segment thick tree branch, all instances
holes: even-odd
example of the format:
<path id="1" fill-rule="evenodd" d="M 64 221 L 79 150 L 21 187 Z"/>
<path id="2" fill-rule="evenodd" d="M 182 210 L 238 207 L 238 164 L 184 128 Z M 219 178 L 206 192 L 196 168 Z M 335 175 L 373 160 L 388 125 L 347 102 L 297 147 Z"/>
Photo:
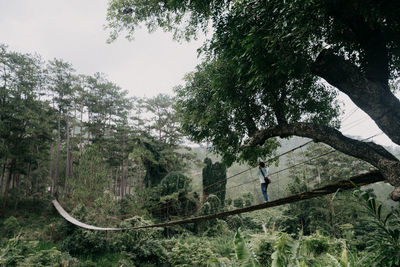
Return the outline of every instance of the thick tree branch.
<path id="1" fill-rule="evenodd" d="M 359 71 L 358 67 L 333 53 L 333 51 L 326 49 L 321 52 L 315 61 L 312 67 L 314 74 L 323 78 L 329 83 L 337 88 L 341 91 L 349 96 L 355 104 L 368 114 L 376 123 L 383 132 L 394 142 L 400 145 L 400 100 L 393 95 L 388 86 L 380 82 L 369 80 Z"/>
<path id="2" fill-rule="evenodd" d="M 349 138 L 345 136 L 340 132 L 334 128 L 310 123 L 299 123 L 279 125 L 263 130 L 259 131 L 255 134 L 247 145 L 248 146 L 263 145 L 267 139 L 274 137 L 286 137 L 294 135 L 298 136 L 311 138 L 316 142 L 322 142 L 346 154 L 363 160 L 369 163 L 379 169 L 391 185 L 398 187 L 392 194 L 392 200 L 400 200 L 400 161 L 381 146 L 371 142 L 364 142 Z"/>

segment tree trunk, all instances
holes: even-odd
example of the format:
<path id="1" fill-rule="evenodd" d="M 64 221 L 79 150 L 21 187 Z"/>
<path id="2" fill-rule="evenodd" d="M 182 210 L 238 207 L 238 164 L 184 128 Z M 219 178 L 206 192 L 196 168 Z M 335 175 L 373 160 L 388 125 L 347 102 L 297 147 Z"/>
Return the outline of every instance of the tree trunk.
<path id="1" fill-rule="evenodd" d="M 72 133 L 71 137 L 74 138 L 75 136 L 75 130 L 76 126 L 75 128 L 76 125 L 72 125 Z M 77 117 L 77 109 L 78 108 L 74 107 L 74 117 L 73 115 L 74 120 L 72 121 L 75 121 Z"/>
<path id="2" fill-rule="evenodd" d="M 114 190 L 114 195 L 118 195 L 115 193 L 117 193 L 118 187 L 118 182 L 119 170 L 119 166 L 118 168 L 117 166 L 115 175 Z"/>
<path id="3" fill-rule="evenodd" d="M 90 137 L 91 133 L 89 128 L 87 128 L 87 144 L 90 144 Z M 89 111 L 88 117 L 88 121 L 87 125 L 90 126 L 91 118 L 91 114 Z"/>
<path id="4" fill-rule="evenodd" d="M 4 178 L 6 167 L 7 162 L 7 158 L 5 158 L 2 169 L 2 172 L 0 178 L 0 197 L 3 193 L 3 190 Z"/>
<path id="5" fill-rule="evenodd" d="M 110 171 L 109 182 L 109 189 L 110 193 L 114 191 L 112 191 L 113 189 L 113 172 L 112 167 L 110 167 Z"/>
<path id="6" fill-rule="evenodd" d="M 83 106 L 82 104 L 80 115 L 80 142 L 79 146 L 80 150 L 80 156 L 82 156 L 83 142 L 82 138 L 83 134 L 82 130 L 83 132 Z"/>
<path id="7" fill-rule="evenodd" d="M 400 161 L 381 146 L 371 142 L 364 142 L 346 137 L 340 132 L 334 128 L 310 123 L 303 123 L 299 122 L 290 124 L 278 125 L 264 130 L 258 131 L 247 145 L 248 146 L 263 145 L 267 139 L 278 136 L 282 137 L 286 137 L 294 135 L 298 136 L 311 138 L 316 142 L 322 142 L 346 154 L 366 161 L 380 170 L 387 181 L 397 188 L 391 193 L 391 198 L 396 201 L 400 199 Z"/>
<path id="8" fill-rule="evenodd" d="M 5 189 L 3 198 L 1 214 L 0 217 L 3 217 L 5 212 L 6 204 L 7 199 L 9 190 L 12 177 L 13 172 L 15 167 L 16 161 L 17 160 L 13 159 L 10 164 L 9 171 L 7 176 Z"/>
<path id="9" fill-rule="evenodd" d="M 28 165 L 26 180 L 25 193 L 25 197 L 29 195 L 31 192 L 32 186 L 33 184 L 30 179 L 31 169 L 31 162 L 29 162 Z"/>
<path id="10" fill-rule="evenodd" d="M 123 134 L 122 155 L 122 167 L 121 184 L 121 197 L 123 197 L 125 196 L 125 192 L 126 174 L 126 163 L 125 156 L 126 144 L 126 140 L 125 133 Z"/>
<path id="11" fill-rule="evenodd" d="M 60 123 L 61 117 L 61 113 L 59 113 L 58 119 L 57 142 L 57 147 L 56 158 L 54 174 L 54 188 L 52 196 L 58 194 L 58 183 L 59 177 L 58 177 L 60 158 L 61 139 L 61 127 Z"/>
<path id="12" fill-rule="evenodd" d="M 134 180 L 133 182 L 134 176 L 134 171 L 132 166 L 130 169 L 131 170 L 130 175 L 131 179 L 130 177 L 129 190 L 129 195 L 133 194 L 132 193 L 131 191 L 133 186 Z"/>
<path id="13" fill-rule="evenodd" d="M 66 118 L 66 167 L 65 176 L 64 193 L 64 197 L 67 193 L 68 189 L 68 179 L 70 176 L 70 135 L 69 130 L 70 132 L 69 125 L 69 115 L 67 111 Z"/>
<path id="14" fill-rule="evenodd" d="M 14 177 L 12 177 L 11 183 L 12 181 L 11 185 L 11 188 L 14 189 L 16 188 L 15 181 L 15 175 Z"/>
<path id="15" fill-rule="evenodd" d="M 69 150 L 69 163 L 68 161 L 69 167 L 69 174 L 70 178 L 74 178 L 73 161 L 73 155 L 71 151 L 71 144 L 69 140 L 68 152 Z M 72 125 L 72 138 L 75 138 L 76 134 L 75 133 L 75 125 Z M 77 110 L 75 108 L 75 113 L 74 118 L 76 118 L 76 114 Z M 71 127 L 70 125 L 69 128 Z"/>
<path id="16" fill-rule="evenodd" d="M 38 165 L 37 167 L 37 171 L 38 175 L 36 176 L 35 183 L 35 190 L 36 192 L 34 193 L 39 193 L 39 177 L 41 177 L 41 166 L 39 160 L 37 164 Z M 38 145 L 36 146 L 37 158 L 39 158 L 39 147 Z M 32 186 L 33 187 L 33 183 Z M 33 192 L 33 188 L 32 189 Z"/>
<path id="17" fill-rule="evenodd" d="M 343 58 L 334 54 L 330 49 L 325 49 L 319 54 L 312 67 L 313 72 L 344 93 L 348 95 L 353 102 L 373 119 L 381 130 L 395 143 L 400 145 L 400 101 L 390 90 L 387 81 L 368 78 L 360 71 L 358 67 L 347 61 Z M 369 77 L 374 77 L 374 74 L 369 74 Z"/>
<path id="18" fill-rule="evenodd" d="M 73 160 L 73 153 L 72 155 L 71 150 L 69 147 L 69 176 L 70 178 L 74 178 Z"/>
<path id="19" fill-rule="evenodd" d="M 336 229 L 334 223 L 335 214 L 334 209 L 332 196 L 327 196 L 329 207 L 329 220 L 331 228 L 331 231 L 336 238 L 337 236 Z"/>
<path id="20" fill-rule="evenodd" d="M 55 184 L 54 183 L 53 165 L 53 142 L 50 142 L 50 146 L 49 157 L 50 155 L 49 164 L 49 178 L 51 182 L 51 185 L 50 192 L 53 197 Z M 46 189 L 47 191 L 47 188 Z"/>
<path id="21" fill-rule="evenodd" d="M 17 193 L 18 198 L 20 194 L 20 189 L 21 181 L 22 179 L 20 174 L 16 174 L 18 175 L 14 175 L 14 181 L 15 179 L 16 188 L 15 186 Z"/>
<path id="22" fill-rule="evenodd" d="M 125 172 L 124 161 L 123 161 L 121 169 L 121 175 L 120 190 L 120 196 L 121 198 L 124 197 L 125 183 Z"/>

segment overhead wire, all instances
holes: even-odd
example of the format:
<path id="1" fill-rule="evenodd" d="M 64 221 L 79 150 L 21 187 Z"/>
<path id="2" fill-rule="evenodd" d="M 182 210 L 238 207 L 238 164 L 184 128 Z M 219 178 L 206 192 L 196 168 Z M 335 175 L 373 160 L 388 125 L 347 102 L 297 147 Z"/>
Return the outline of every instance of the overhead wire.
<path id="1" fill-rule="evenodd" d="M 133 230 L 158 227 L 168 227 L 173 225 L 177 225 L 191 223 L 196 223 L 202 221 L 213 219 L 222 218 L 233 215 L 269 208 L 296 202 L 317 197 L 318 197 L 336 192 L 340 189 L 345 189 L 343 190 L 354 188 L 354 185 L 361 186 L 382 181 L 384 180 L 383 175 L 377 170 L 351 177 L 346 180 L 342 180 L 310 191 L 303 192 L 269 202 L 256 205 L 246 206 L 246 207 L 230 210 L 221 211 L 217 213 L 202 215 L 184 219 L 147 225 L 126 227 L 122 228 L 106 228 L 89 225 L 83 223 L 70 216 L 59 204 L 56 200 L 52 200 L 53 204 L 61 216 L 68 221 L 78 226 L 86 229 L 106 231 L 116 231 Z"/>
<path id="2" fill-rule="evenodd" d="M 368 120 L 367 116 L 366 118 L 361 119 L 357 121 L 355 121 L 351 123 L 344 127 L 342 131 L 345 132 L 343 131 L 347 131 L 359 125 L 368 121 Z"/>
<path id="3" fill-rule="evenodd" d="M 242 171 L 236 173 L 222 180 L 220 180 L 205 187 L 203 187 L 203 190 L 207 189 L 214 186 L 218 185 L 226 181 L 236 177 L 244 173 L 253 169 L 258 168 L 256 167 L 250 167 Z M 309 141 L 291 149 L 286 151 L 271 158 L 270 161 L 273 161 L 285 155 L 303 147 L 313 142 L 311 139 L 310 141 Z M 146 209 L 149 210 L 153 210 L 153 209 L 157 210 L 156 211 L 164 209 L 164 207 L 158 208 L 160 205 L 164 205 L 164 203 L 159 203 L 155 205 L 152 207 Z M 197 191 L 192 191 L 177 199 L 181 199 L 183 198 L 188 196 L 186 195 L 197 193 Z M 156 208 L 160 209 L 155 209 Z"/>
<path id="4" fill-rule="evenodd" d="M 306 163 L 310 162 L 314 160 L 325 156 L 337 151 L 339 150 L 333 149 L 331 150 L 326 152 L 318 155 L 309 159 L 295 164 L 283 169 L 273 172 L 269 174 L 271 176 L 276 175 L 282 172 L 293 168 Z M 224 190 L 233 189 L 239 187 L 246 184 L 252 183 L 258 180 L 258 178 L 252 180 L 250 180 L 246 182 L 236 185 L 227 188 Z M 373 135 L 367 138 L 361 140 L 364 141 L 373 138 L 382 134 L 383 134 L 383 132 L 379 132 L 379 133 Z M 215 194 L 221 191 L 223 190 L 218 190 L 220 191 L 216 191 Z"/>
<path id="5" fill-rule="evenodd" d="M 338 150 L 334 149 L 314 157 L 305 161 L 300 162 L 289 167 L 273 172 L 269 174 L 270 176 L 278 174 L 282 172 L 293 168 L 297 166 L 301 165 L 332 153 Z M 238 176 L 250 170 L 257 168 L 258 167 L 251 167 L 247 169 L 234 174 L 222 180 L 218 181 L 203 188 L 203 190 L 219 184 L 233 178 Z M 313 140 L 309 141 L 282 153 L 271 158 L 270 161 L 273 161 L 285 155 L 295 151 L 313 142 Z M 165 209 L 165 207 L 160 207 L 158 206 L 168 204 L 169 200 L 165 203 L 158 203 L 152 207 L 146 209 L 149 211 L 161 211 Z M 213 192 L 213 193 L 217 193 L 223 191 L 221 190 L 226 190 L 236 188 L 243 185 L 251 183 L 258 180 L 258 178 L 234 186 Z M 188 195 L 197 193 L 197 191 L 192 191 L 177 199 L 186 198 Z M 384 132 L 379 133 L 374 135 L 370 137 L 361 140 L 364 141 L 377 136 Z M 118 217 L 128 216 L 133 214 L 128 214 L 126 215 L 121 215 Z"/>
<path id="6" fill-rule="evenodd" d="M 350 111 L 349 115 L 345 116 L 342 120 L 342 122 L 346 121 L 348 119 L 353 115 L 355 114 L 355 112 L 360 108 L 356 106 L 352 111 Z"/>
<path id="7" fill-rule="evenodd" d="M 226 181 L 238 176 L 257 167 L 249 167 L 249 168 L 234 174 L 222 180 L 216 182 L 205 187 L 203 187 L 203 190 L 219 184 Z M 312 140 L 311 140 L 284 152 L 277 155 L 268 160 L 272 161 L 276 160 L 285 155 L 303 147 L 313 142 Z M 164 203 L 158 203 L 155 205 L 146 208 L 147 211 L 152 212 L 160 212 L 165 209 L 165 205 L 172 201 L 173 200 L 171 200 Z M 113 218 L 124 217 L 128 217 L 134 215 L 138 215 L 136 214 L 124 214 L 120 215 L 114 216 L 109 216 L 107 217 Z M 191 191 L 180 197 L 177 200 L 185 198 L 189 195 L 199 193 L 196 191 Z"/>

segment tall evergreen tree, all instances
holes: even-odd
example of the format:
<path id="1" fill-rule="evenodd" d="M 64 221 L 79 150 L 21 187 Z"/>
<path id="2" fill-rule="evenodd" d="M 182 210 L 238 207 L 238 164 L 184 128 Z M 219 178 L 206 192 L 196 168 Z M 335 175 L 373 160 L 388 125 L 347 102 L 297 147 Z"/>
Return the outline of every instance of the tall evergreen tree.
<path id="1" fill-rule="evenodd" d="M 222 206 L 225 200 L 227 179 L 226 172 L 226 168 L 224 164 L 217 162 L 213 164 L 211 158 L 205 158 L 203 162 L 207 165 L 203 168 L 202 173 L 203 195 L 203 201 L 205 201 L 210 194 L 215 194 L 219 199 Z"/>
<path id="2" fill-rule="evenodd" d="M 26 191 L 30 191 L 31 184 L 31 172 L 37 168 L 41 157 L 37 157 L 43 149 L 47 149 L 47 143 L 50 137 L 49 121 L 48 118 L 51 109 L 47 103 L 38 100 L 43 72 L 41 59 L 36 56 L 7 51 L 6 46 L 1 46 L 0 49 L 0 117 L 0 155 L 3 165 L 2 177 L 5 177 L 4 194 L 1 215 L 5 212 L 6 203 L 12 179 L 15 187 L 19 190 L 23 180 L 26 186 Z"/>
<path id="3" fill-rule="evenodd" d="M 70 129 L 69 125 L 71 108 L 74 100 L 76 85 L 74 84 L 76 79 L 74 75 L 74 70 L 71 64 L 59 59 L 55 59 L 50 61 L 47 68 L 48 74 L 48 85 L 49 91 L 53 94 L 52 97 L 53 103 L 58 112 L 57 113 L 57 122 L 56 153 L 54 165 L 52 172 L 53 177 L 51 177 L 52 183 L 51 191 L 53 195 L 58 193 L 60 180 L 62 140 L 66 140 L 66 158 L 67 160 L 65 177 L 66 181 L 70 174 L 69 166 L 70 156 Z M 65 136 L 61 134 L 65 132 Z"/>
<path id="4" fill-rule="evenodd" d="M 174 103 L 174 99 L 170 96 L 165 94 L 160 94 L 152 98 L 145 98 L 142 100 L 142 104 L 146 111 L 150 113 L 150 119 L 148 120 L 149 128 L 154 136 L 158 137 L 159 141 L 169 145 L 173 147 L 181 143 L 183 138 L 182 134 L 180 130 L 178 116 L 173 107 Z"/>

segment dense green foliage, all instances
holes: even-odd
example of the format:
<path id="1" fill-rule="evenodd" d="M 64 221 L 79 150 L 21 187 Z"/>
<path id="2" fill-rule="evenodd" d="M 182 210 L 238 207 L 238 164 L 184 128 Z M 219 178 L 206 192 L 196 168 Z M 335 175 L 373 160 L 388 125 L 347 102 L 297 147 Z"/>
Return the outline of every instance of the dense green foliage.
<path id="1" fill-rule="evenodd" d="M 193 214 L 197 209 L 199 198 L 198 194 L 190 194 L 191 186 L 191 179 L 178 172 L 170 172 L 162 179 L 159 185 L 152 188 L 149 193 L 149 197 L 146 205 L 151 213 L 164 220 L 170 220 L 172 216 L 185 216 Z"/>
<path id="2" fill-rule="evenodd" d="M 28 133 L 22 135 L 18 142 L 28 142 L 27 149 L 16 152 L 9 147 L 14 137 L 3 133 L 1 187 L 2 198 L 9 200 L 4 211 L 6 216 L 0 219 L 0 266 L 46 266 L 50 265 L 67 266 L 314 266 L 369 266 L 371 262 L 378 262 L 382 266 L 398 266 L 399 232 L 397 219 L 398 210 L 384 211 L 386 207 L 395 206 L 384 198 L 385 205 L 380 205 L 370 192 L 361 193 L 361 200 L 348 192 L 338 192 L 334 195 L 297 203 L 284 207 L 179 226 L 106 233 L 78 228 L 59 217 L 50 205 L 49 196 L 57 194 L 61 202 L 74 218 L 92 225 L 120 227 L 141 226 L 193 216 L 202 216 L 258 203 L 260 192 L 257 178 L 254 192 L 248 190 L 254 185 L 247 173 L 236 181 L 226 179 L 229 170 L 215 153 L 201 163 L 203 153 L 197 160 L 184 148 L 178 153 L 182 136 L 173 134 L 178 125 L 170 97 L 161 95 L 153 99 L 132 99 L 135 108 L 132 112 L 123 92 L 99 74 L 92 77 L 75 76 L 69 64 L 56 60 L 49 63 L 48 71 L 52 76 L 43 78 L 42 82 L 48 85 L 48 93 L 28 96 L 21 93 L 21 99 L 35 98 L 35 102 L 23 102 L 24 109 L 3 117 L 3 124 L 12 125 L 11 120 L 31 120 L 33 115 L 40 124 L 25 124 Z M 337 152 L 330 153 L 330 148 L 322 145 L 310 145 L 301 153 L 291 153 L 279 160 L 279 165 L 293 165 L 301 159 L 307 163 L 290 170 L 283 178 L 273 176 L 270 192 L 274 199 L 290 194 L 303 191 L 369 170 L 371 166 Z M 2 86 L 4 107 L 16 100 L 14 93 L 21 87 L 15 80 Z M 254 160 L 261 155 L 267 155 L 280 145 L 277 140 L 272 140 L 253 156 Z M 25 113 L 28 108 L 52 111 L 48 117 L 42 120 L 43 113 Z M 155 116 L 149 121 L 140 116 L 140 108 Z M 233 165 L 233 174 L 244 171 L 248 165 Z M 276 191 L 276 183 L 281 184 L 283 191 Z M 15 53 L 27 60 L 32 56 Z M 10 57 L 13 53 L 5 51 L 4 58 Z M 201 203 L 199 192 L 206 196 Z M 382 191 L 373 191 L 382 198 Z M 237 187 L 250 182 L 251 186 Z M 197 172 L 198 176 L 187 176 Z M 202 187 L 193 188 L 194 183 Z"/>
<path id="3" fill-rule="evenodd" d="M 0 195 L 4 195 L 1 213 L 5 213 L 9 191 L 16 191 L 14 196 L 39 196 L 50 192 L 51 196 L 66 197 L 73 197 L 75 202 L 90 203 L 100 194 L 106 190 L 122 197 L 137 189 L 142 193 L 143 189 L 157 185 L 168 172 L 182 170 L 192 156 L 183 149 L 177 152 L 183 138 L 178 129 L 177 115 L 172 107 L 173 101 L 172 96 L 160 95 L 153 98 L 129 98 L 126 91 L 106 79 L 104 74 L 97 73 L 92 76 L 77 75 L 71 64 L 58 59 L 47 62 L 42 61 L 39 56 L 9 51 L 6 45 L 1 45 L 0 56 L 0 102 Z"/>
<path id="4" fill-rule="evenodd" d="M 219 199 L 221 205 L 224 205 L 226 192 L 227 177 L 226 174 L 226 167 L 222 164 L 218 162 L 212 164 L 212 161 L 209 157 L 204 159 L 205 166 L 202 171 L 203 198 L 203 200 L 206 200 L 208 196 L 212 194 L 216 195 Z"/>
<path id="5" fill-rule="evenodd" d="M 289 195 L 307 191 L 370 170 L 372 166 L 320 144 L 314 144 L 278 158 L 273 155 L 282 146 L 282 152 L 294 148 L 278 137 L 289 137 L 293 132 L 280 130 L 293 125 L 310 127 L 295 129 L 297 135 L 321 139 L 339 149 L 348 144 L 379 162 L 389 161 L 386 170 L 395 169 L 398 162 L 386 149 L 375 144 L 344 137 L 336 131 L 340 124 L 336 90 L 320 80 L 323 75 L 315 69 L 316 60 L 329 51 L 357 68 L 361 77 L 379 87 L 398 78 L 399 51 L 397 6 L 385 1 L 380 3 L 353 1 L 205 1 L 168 1 L 110 0 L 107 18 L 112 40 L 124 29 L 130 38 L 135 28 L 144 22 L 150 31 L 158 27 L 174 32 L 176 38 L 190 38 L 212 26 L 212 36 L 202 49 L 206 60 L 185 77 L 186 84 L 176 88 L 177 98 L 162 94 L 151 98 L 131 98 L 118 86 L 99 73 L 89 76 L 77 74 L 71 64 L 59 59 L 43 62 L 39 56 L 9 51 L 5 45 L 0 46 L 0 196 L 3 202 L 0 220 L 0 266 L 323 266 L 400 266 L 400 244 L 399 205 L 387 198 L 388 184 L 380 184 L 325 196 L 249 213 L 171 226 L 110 232 L 94 231 L 77 227 L 60 217 L 49 202 L 56 197 L 75 219 L 91 225 L 130 228 L 214 214 L 262 203 L 258 177 L 252 177 L 253 166 L 261 159 L 270 162 L 271 183 L 268 192 L 272 201 Z M 184 147 L 184 134 L 194 141 L 207 143 L 205 155 L 198 151 L 197 156 Z M 256 136 L 268 129 L 273 131 L 254 146 L 246 146 Z M 384 41 L 385 55 L 373 52 Z"/>
<path id="6" fill-rule="evenodd" d="M 196 70 L 186 76 L 186 85 L 175 88 L 178 99 L 176 107 L 181 116 L 183 130 L 193 141 L 211 143 L 212 149 L 223 156 L 223 161 L 229 165 L 237 159 L 255 164 L 258 156 L 270 156 L 276 148 L 275 137 L 300 136 L 323 142 L 349 155 L 355 156 L 368 162 L 380 170 L 388 181 L 396 187 L 391 196 L 394 200 L 400 200 L 400 161 L 382 147 L 378 149 L 350 138 L 344 138 L 338 130 L 340 123 L 340 110 L 336 98 L 338 91 L 348 95 L 353 102 L 370 116 L 384 133 L 395 143 L 400 144 L 400 101 L 394 93 L 399 80 L 399 18 L 395 15 L 400 9 L 400 5 L 392 1 L 322 1 L 216 1 L 158 1 L 146 2 L 134 0 L 112 0 L 108 8 L 108 28 L 112 30 L 111 39 L 115 39 L 122 31 L 127 31 L 129 39 L 137 27 L 144 23 L 150 31 L 159 28 L 174 32 L 176 37 L 195 37 L 199 30 L 207 31 L 211 27 L 213 33 L 201 49 L 205 56 L 203 62 L 197 66 Z M 390 161 L 392 167 L 388 169 L 382 161 Z"/>
<path id="7" fill-rule="evenodd" d="M 283 213 L 282 224 L 285 230 L 291 232 L 295 232 L 300 228 L 305 235 L 318 231 L 327 234 L 331 234 L 336 237 L 343 237 L 344 232 L 341 228 L 345 228 L 359 223 L 361 205 L 354 201 L 349 202 L 351 192 L 342 192 L 342 193 L 302 202 L 291 204 Z M 292 180 L 288 187 L 291 194 L 308 191 L 316 186 L 325 185 L 343 179 L 343 177 L 350 177 L 368 171 L 370 166 L 364 162 L 337 152 L 328 153 L 333 150 L 326 146 L 319 144 L 314 144 L 307 147 L 306 151 L 298 153 L 297 157 L 302 157 L 306 164 L 290 170 L 290 177 Z M 294 164 L 296 157 L 289 157 L 289 164 Z M 323 154 L 328 154 L 320 158 L 317 157 Z M 316 159 L 311 161 L 314 157 Z M 315 218 L 319 219 L 317 222 Z"/>

